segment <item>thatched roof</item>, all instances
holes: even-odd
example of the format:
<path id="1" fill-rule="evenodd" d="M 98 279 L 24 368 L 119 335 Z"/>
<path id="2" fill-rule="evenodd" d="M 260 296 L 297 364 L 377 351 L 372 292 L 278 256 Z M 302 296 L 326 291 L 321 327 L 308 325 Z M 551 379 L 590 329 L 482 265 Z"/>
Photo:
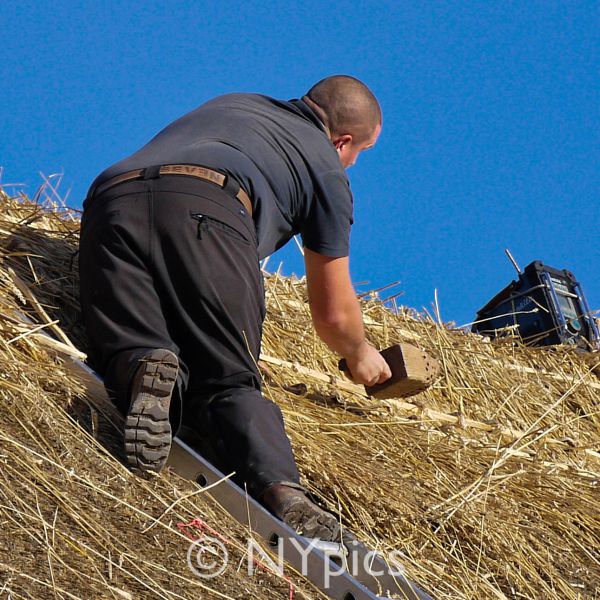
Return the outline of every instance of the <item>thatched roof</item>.
<path id="1" fill-rule="evenodd" d="M 374 298 L 362 300 L 369 337 L 380 348 L 402 340 L 420 346 L 441 361 L 441 377 L 431 389 L 409 401 L 368 400 L 361 389 L 339 378 L 337 359 L 316 336 L 310 324 L 304 282 L 272 274 L 267 277 L 268 316 L 263 347 L 264 394 L 281 405 L 304 481 L 362 540 L 384 552 L 402 551 L 408 575 L 436 598 L 597 598 L 600 593 L 600 435 L 598 354 L 579 355 L 566 348 L 528 349 L 509 339 L 493 342 L 399 310 L 395 315 Z M 268 572 L 250 578 L 242 561 L 249 532 L 234 522 L 197 487 L 168 471 L 149 483 L 134 476 L 122 465 L 120 430 L 111 417 L 87 403 L 82 384 L 73 379 L 40 333 L 42 329 L 85 350 L 77 303 L 77 240 L 80 219 L 75 211 L 13 198 L 0 191 L 0 348 L 3 366 L 0 373 L 0 591 L 8 598 L 289 598 L 289 583 Z M 200 518 L 225 540 L 233 560 L 229 568 L 216 579 L 200 580 L 186 566 L 190 529 L 177 526 Z M 324 597 L 298 575 L 288 572 L 297 599 Z"/>

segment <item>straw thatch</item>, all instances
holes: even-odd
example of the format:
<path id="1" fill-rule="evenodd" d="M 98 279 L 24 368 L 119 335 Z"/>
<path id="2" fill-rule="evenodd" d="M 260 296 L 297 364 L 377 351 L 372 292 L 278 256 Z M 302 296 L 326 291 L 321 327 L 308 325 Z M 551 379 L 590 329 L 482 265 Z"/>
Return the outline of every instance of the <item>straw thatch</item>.
<path id="1" fill-rule="evenodd" d="M 401 551 L 409 575 L 437 598 L 600 598 L 600 435 L 598 354 L 579 355 L 565 348 L 527 349 L 511 339 L 492 342 L 399 309 L 395 315 L 374 298 L 362 299 L 369 338 L 380 348 L 401 341 L 417 344 L 441 361 L 441 377 L 431 389 L 409 401 L 367 400 L 362 389 L 339 377 L 336 358 L 316 336 L 310 324 L 304 282 L 272 274 L 267 277 L 268 311 L 262 358 L 265 394 L 281 405 L 305 483 L 365 541 L 385 553 Z M 250 578 L 242 561 L 249 532 L 231 520 L 199 488 L 169 472 L 150 482 L 135 478 L 121 464 L 119 418 L 87 403 L 82 385 L 71 377 L 43 334 L 44 329 L 66 348 L 71 344 L 86 350 L 77 307 L 77 259 L 78 213 L 53 205 L 12 198 L 0 190 L 0 316 L 2 364 L 0 375 L 0 598 L 289 598 L 289 582 L 265 570 Z M 224 539 L 232 557 L 231 566 L 216 579 L 199 579 L 187 568 L 188 534 L 197 531 L 176 526 L 200 518 Z M 298 575 L 288 572 L 297 599 L 324 597 Z"/>

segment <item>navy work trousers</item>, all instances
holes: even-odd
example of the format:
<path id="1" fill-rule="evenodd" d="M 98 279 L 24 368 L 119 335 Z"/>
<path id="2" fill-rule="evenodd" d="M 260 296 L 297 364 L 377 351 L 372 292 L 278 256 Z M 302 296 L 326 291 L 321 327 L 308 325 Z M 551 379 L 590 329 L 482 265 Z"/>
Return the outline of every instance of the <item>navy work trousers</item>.
<path id="1" fill-rule="evenodd" d="M 257 251 L 257 240 L 253 221 L 239 201 L 215 185 L 192 177 L 168 175 L 153 179 L 122 182 L 85 202 L 80 241 L 80 276 L 82 313 L 90 344 L 90 363 L 103 376 L 108 393 L 123 413 L 128 410 L 130 381 L 140 358 L 150 348 L 167 348 L 179 356 L 180 370 L 170 418 L 176 431 L 180 423 L 210 442 L 210 459 L 224 472 L 236 471 L 235 482 L 247 485 L 250 493 L 257 498 L 272 482 L 298 483 L 299 477 L 279 407 L 262 396 L 257 361 L 259 356 L 264 312 L 264 292 Z"/>

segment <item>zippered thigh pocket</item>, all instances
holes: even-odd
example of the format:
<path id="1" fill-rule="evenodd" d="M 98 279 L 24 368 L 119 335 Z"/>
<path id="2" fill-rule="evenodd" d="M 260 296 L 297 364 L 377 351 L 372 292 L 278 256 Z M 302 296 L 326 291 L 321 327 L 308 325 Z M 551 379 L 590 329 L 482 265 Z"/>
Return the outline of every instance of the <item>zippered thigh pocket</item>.
<path id="1" fill-rule="evenodd" d="M 191 218 L 197 221 L 197 235 L 198 239 L 202 239 L 203 235 L 211 233 L 224 234 L 232 237 L 244 243 L 250 244 L 250 241 L 239 230 L 217 218 L 203 213 L 189 211 Z"/>

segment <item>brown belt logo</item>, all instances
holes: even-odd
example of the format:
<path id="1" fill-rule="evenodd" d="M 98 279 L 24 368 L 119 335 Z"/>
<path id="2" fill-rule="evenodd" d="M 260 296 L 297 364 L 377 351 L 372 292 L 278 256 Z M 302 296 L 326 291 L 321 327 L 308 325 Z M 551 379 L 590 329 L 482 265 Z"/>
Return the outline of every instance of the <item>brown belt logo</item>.
<path id="1" fill-rule="evenodd" d="M 171 165 L 161 168 L 161 174 L 176 174 L 196 176 L 208 180 L 222 186 L 225 176 L 216 172 L 199 166 L 189 165 Z"/>

